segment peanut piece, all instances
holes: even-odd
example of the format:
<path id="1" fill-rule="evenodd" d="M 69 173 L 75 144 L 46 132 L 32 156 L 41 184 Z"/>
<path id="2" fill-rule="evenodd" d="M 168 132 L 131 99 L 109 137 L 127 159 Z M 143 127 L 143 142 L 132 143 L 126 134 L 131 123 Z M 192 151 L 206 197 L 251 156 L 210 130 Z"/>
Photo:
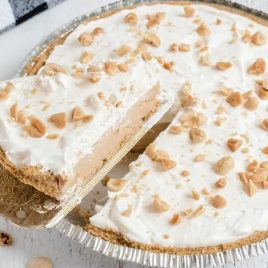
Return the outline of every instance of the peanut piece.
<path id="1" fill-rule="evenodd" d="M 258 75 L 263 74 L 265 71 L 266 64 L 264 59 L 263 58 L 259 58 L 248 68 L 248 72 L 249 74 Z"/>
<path id="2" fill-rule="evenodd" d="M 108 190 L 112 192 L 116 192 L 121 190 L 125 185 L 127 182 L 127 180 L 121 179 L 110 179 L 107 183 Z"/>
<path id="3" fill-rule="evenodd" d="M 169 204 L 160 198 L 159 195 L 155 195 L 153 201 L 152 206 L 155 211 L 159 213 L 161 213 L 169 210 L 170 207 Z"/>
<path id="4" fill-rule="evenodd" d="M 66 117 L 66 115 L 63 111 L 62 113 L 58 113 L 51 115 L 48 119 L 48 121 L 54 124 L 57 128 L 61 129 L 65 128 L 67 120 Z"/>
<path id="5" fill-rule="evenodd" d="M 82 32 L 78 38 L 79 43 L 84 46 L 89 46 L 93 43 L 93 39 L 94 40 L 92 35 L 90 34 L 92 33 L 87 32 L 83 32 L 83 34 Z"/>
<path id="6" fill-rule="evenodd" d="M 193 144 L 200 143 L 204 141 L 205 141 L 206 137 L 207 137 L 205 132 L 201 129 L 197 128 L 192 128 L 189 133 L 189 136 Z"/>
<path id="7" fill-rule="evenodd" d="M 225 175 L 229 173 L 234 167 L 234 162 L 233 158 L 229 156 L 226 156 L 218 160 L 214 166 L 214 170 L 217 174 L 221 175 Z"/>
<path id="8" fill-rule="evenodd" d="M 194 16 L 195 11 L 194 8 L 190 7 L 191 6 L 188 6 L 184 7 L 184 13 L 185 17 L 189 18 Z"/>
<path id="9" fill-rule="evenodd" d="M 241 146 L 242 144 L 242 140 L 237 139 L 233 138 L 230 138 L 229 140 L 228 138 L 227 145 L 232 152 L 234 152 L 238 150 Z"/>
<path id="10" fill-rule="evenodd" d="M 211 198 L 210 202 L 213 207 L 217 209 L 219 209 L 224 208 L 227 204 L 226 199 L 223 197 L 219 195 L 216 195 L 212 198 Z"/>
<path id="11" fill-rule="evenodd" d="M 124 22 L 131 25 L 136 25 L 138 21 L 138 17 L 137 16 L 134 12 L 131 12 L 127 14 L 124 18 Z"/>

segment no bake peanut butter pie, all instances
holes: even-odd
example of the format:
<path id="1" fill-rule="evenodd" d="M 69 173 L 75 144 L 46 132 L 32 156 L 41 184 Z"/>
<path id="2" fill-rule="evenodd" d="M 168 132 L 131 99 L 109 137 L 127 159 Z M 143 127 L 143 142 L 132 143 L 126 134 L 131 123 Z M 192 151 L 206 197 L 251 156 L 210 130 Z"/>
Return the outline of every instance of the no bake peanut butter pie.
<path id="1" fill-rule="evenodd" d="M 144 64 L 142 60 L 137 60 L 124 72 L 117 71 L 117 65 L 104 64 L 104 71 L 96 70 L 83 80 L 78 80 L 65 74 L 65 69 L 55 64 L 47 64 L 42 71 L 49 76 L 31 76 L 10 81 L 0 83 L 1 92 L 0 121 L 0 141 L 1 149 L 0 158 L 1 164 L 24 183 L 29 184 L 48 195 L 61 200 L 65 198 L 91 178 L 102 166 L 105 161 L 110 159 L 133 134 L 137 132 L 144 119 L 157 108 L 158 101 L 157 97 L 159 86 L 150 66 Z M 111 73 L 116 68 L 116 73 Z"/>
<path id="2" fill-rule="evenodd" d="M 38 74 L 49 75 L 64 73 L 53 78 L 48 91 L 42 85 L 49 82 L 44 78 L 26 95 L 25 90 L 12 89 L 1 105 L 1 133 L 2 161 L 11 171 L 15 170 L 19 177 L 54 196 L 58 196 L 66 184 L 76 185 L 77 181 L 93 172 L 91 168 L 99 165 L 100 153 L 109 150 L 111 145 L 121 139 L 121 127 L 119 138 L 109 129 L 124 116 L 129 125 L 133 126 L 133 115 L 140 123 L 140 106 L 136 104 L 145 94 L 150 101 L 142 114 L 149 113 L 155 106 L 155 85 L 158 81 L 161 89 L 166 89 L 176 97 L 176 102 L 164 121 L 169 122 L 173 118 L 172 122 L 130 167 L 130 172 L 122 178 L 111 178 L 108 182 L 108 202 L 102 207 L 96 206 L 96 214 L 90 218 L 90 223 L 86 229 L 91 233 L 113 242 L 146 249 L 179 253 L 208 252 L 242 245 L 267 237 L 268 225 L 268 105 L 268 74 L 266 65 L 268 60 L 268 22 L 236 10 L 219 5 L 164 3 L 166 4 L 143 5 L 110 13 L 79 26 L 55 47 L 39 57 L 28 73 L 33 73 L 38 69 Z M 35 181 L 29 181 L 30 175 L 36 172 L 47 175 Z M 22 111 L 28 119 L 23 126 L 18 122 Z M 94 150 L 93 142 L 101 140 L 107 138 L 98 144 L 98 151 Z M 60 83 L 62 92 L 55 91 L 54 83 Z M 61 129 L 58 124 L 64 116 L 66 123 Z M 71 98 L 65 98 L 65 91 L 72 91 Z M 71 181 L 68 175 L 74 170 L 75 175 Z M 41 164 L 38 170 L 27 167 Z M 40 137 L 32 137 L 32 128 Z M 29 104 L 28 96 L 36 101 Z M 89 153 L 91 147 L 90 155 L 84 160 L 84 154 Z M 8 92 L 6 84 L 2 92 Z M 51 173 L 63 175 L 52 177 Z M 46 188 L 49 182 L 54 186 Z"/>

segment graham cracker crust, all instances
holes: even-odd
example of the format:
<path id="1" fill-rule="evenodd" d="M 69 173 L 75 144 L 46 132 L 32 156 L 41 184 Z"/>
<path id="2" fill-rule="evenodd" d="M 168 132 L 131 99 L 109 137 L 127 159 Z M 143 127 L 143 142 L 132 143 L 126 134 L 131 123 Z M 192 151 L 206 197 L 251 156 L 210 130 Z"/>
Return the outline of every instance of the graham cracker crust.
<path id="1" fill-rule="evenodd" d="M 84 227 L 84 230 L 97 237 L 99 237 L 106 241 L 116 244 L 121 245 L 132 248 L 158 253 L 163 253 L 183 255 L 204 254 L 211 254 L 224 251 L 242 247 L 243 246 L 258 242 L 267 238 L 268 238 L 268 232 L 257 232 L 245 238 L 236 241 L 231 243 L 221 244 L 215 246 L 201 247 L 189 247 L 185 248 L 181 247 L 166 247 L 155 245 L 148 245 L 132 241 L 129 240 L 122 235 L 111 230 L 104 230 L 89 224 Z"/>
<path id="2" fill-rule="evenodd" d="M 59 188 L 59 181 L 61 180 L 60 175 L 54 175 L 50 172 L 49 171 L 45 172 L 41 172 L 39 167 L 29 166 L 23 167 L 19 169 L 15 167 L 13 163 L 9 161 L 5 154 L 5 153 L 0 147 L 0 163 L 3 167 L 5 169 L 18 179 L 25 184 L 27 184 L 33 186 L 37 189 L 39 190 L 43 190 L 43 193 L 57 199 L 60 193 Z M 50 182 L 49 184 L 46 182 Z"/>
<path id="3" fill-rule="evenodd" d="M 221 244 L 214 246 L 185 248 L 179 247 L 166 247 L 155 245 L 148 245 L 131 241 L 126 238 L 121 234 L 110 230 L 104 230 L 93 226 L 90 223 L 83 228 L 89 233 L 112 243 L 132 248 L 140 249 L 152 252 L 161 253 L 165 253 L 182 255 L 203 254 L 210 254 L 233 249 L 261 241 L 268 238 L 268 231 L 257 232 L 245 238 L 229 243 Z M 62 44 L 70 32 L 68 32 L 49 43 L 48 47 L 37 56 L 32 59 L 25 68 L 23 72 L 24 75 L 32 75 L 37 73 L 40 68 L 44 65 L 49 55 L 57 45 Z M 205 1 L 195 2 L 184 1 L 180 2 L 170 1 L 160 3 L 160 4 L 181 5 L 186 5 L 201 4 L 211 6 L 231 13 L 240 15 L 248 18 L 251 20 L 267 27 L 268 25 L 268 21 L 263 18 L 250 14 L 245 11 L 233 7 L 210 3 L 206 3 Z M 133 9 L 140 5 L 153 5 L 157 3 L 144 3 L 129 7 L 125 7 L 104 13 L 100 15 L 92 17 L 84 22 L 86 23 L 95 20 L 107 17 L 124 9 Z M 0 162 L 2 162 L 2 153 L 0 150 Z M 138 147 L 140 151 L 142 146 Z M 8 169 L 8 164 L 6 164 Z"/>

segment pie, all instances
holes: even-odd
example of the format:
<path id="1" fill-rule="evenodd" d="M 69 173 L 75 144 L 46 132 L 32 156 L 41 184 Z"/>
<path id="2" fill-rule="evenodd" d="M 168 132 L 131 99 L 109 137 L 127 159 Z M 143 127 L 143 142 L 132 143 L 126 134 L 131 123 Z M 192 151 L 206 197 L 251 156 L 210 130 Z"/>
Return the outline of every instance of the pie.
<path id="1" fill-rule="evenodd" d="M 90 233 L 112 242 L 153 251 L 185 254 L 211 252 L 232 248 L 258 241 L 267 237 L 268 224 L 268 112 L 267 108 L 268 90 L 267 62 L 268 36 L 267 21 L 244 12 L 221 5 L 193 4 L 169 2 L 163 4 L 142 5 L 105 14 L 99 18 L 94 18 L 86 24 L 82 24 L 66 36 L 54 42 L 49 51 L 36 58 L 34 64 L 27 69 L 28 74 L 45 73 L 48 65 L 55 64 L 79 81 L 92 76 L 97 68 L 103 68 L 111 77 L 115 77 L 114 69 L 131 74 L 129 68 L 138 61 L 153 67 L 154 76 L 159 84 L 160 90 L 166 89 L 176 97 L 174 105 L 162 122 L 171 122 L 168 126 L 130 166 L 130 171 L 122 178 L 110 178 L 107 184 L 109 201 L 102 207 L 97 207 L 86 229 Z M 142 71 L 136 76 L 137 82 L 143 75 Z M 99 87 L 106 97 L 106 87 Z M 99 85 L 100 81 L 93 78 L 94 85 Z"/>

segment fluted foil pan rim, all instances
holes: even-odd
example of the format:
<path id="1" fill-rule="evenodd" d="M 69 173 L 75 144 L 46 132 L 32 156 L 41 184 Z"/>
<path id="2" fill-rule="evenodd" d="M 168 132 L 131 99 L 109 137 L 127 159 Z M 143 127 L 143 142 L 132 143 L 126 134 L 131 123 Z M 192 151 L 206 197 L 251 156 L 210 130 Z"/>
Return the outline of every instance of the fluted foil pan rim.
<path id="1" fill-rule="evenodd" d="M 245 260 L 251 257 L 254 257 L 268 253 L 268 239 L 233 249 L 211 254 L 204 254 L 182 255 L 145 251 L 147 250 L 132 248 L 112 243 L 101 238 L 93 235 L 85 231 L 81 226 L 77 226 L 71 223 L 67 219 L 63 219 L 54 227 L 60 232 L 69 238 L 75 240 L 80 244 L 104 255 L 124 261 L 128 261 L 143 265 L 170 268 L 188 268 L 192 267 L 203 268 L 208 266 L 212 267 Z M 51 41 L 65 33 L 72 30 L 85 20 L 93 16 L 101 15 L 102 13 L 133 4 L 146 3 L 154 3 L 167 2 L 170 0 L 120 0 L 99 8 L 87 14 L 78 17 L 72 20 L 58 29 L 41 42 L 31 51 L 20 66 L 16 76 L 23 76 L 25 69 L 35 56 L 39 55 L 48 45 Z M 235 8 L 248 13 L 268 20 L 268 14 L 227 0 L 203 0 L 199 1 L 189 0 L 185 0 L 188 2 L 195 2 L 219 4 Z M 181 2 L 184 0 L 172 0 L 175 2 Z"/>
<path id="2" fill-rule="evenodd" d="M 58 231 L 65 235 L 69 238 L 75 240 L 80 244 L 104 255 L 124 261 L 128 261 L 152 267 L 175 268 L 188 268 L 195 267 L 199 268 L 212 267 L 245 260 L 251 257 L 254 257 L 268 253 L 268 239 L 263 240 L 258 242 L 243 246 L 238 248 L 210 254 L 176 255 L 178 254 L 160 253 L 152 252 L 140 249 L 132 248 L 112 243 L 101 238 L 90 234 L 81 228 L 83 227 L 73 225 L 65 219 L 64 219 L 55 226 Z"/>

